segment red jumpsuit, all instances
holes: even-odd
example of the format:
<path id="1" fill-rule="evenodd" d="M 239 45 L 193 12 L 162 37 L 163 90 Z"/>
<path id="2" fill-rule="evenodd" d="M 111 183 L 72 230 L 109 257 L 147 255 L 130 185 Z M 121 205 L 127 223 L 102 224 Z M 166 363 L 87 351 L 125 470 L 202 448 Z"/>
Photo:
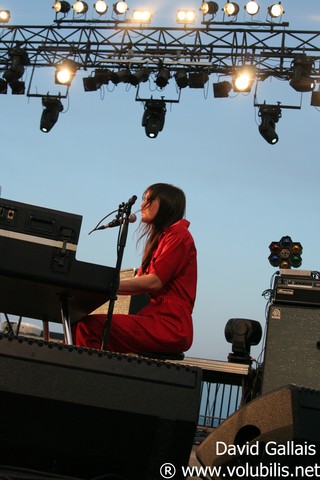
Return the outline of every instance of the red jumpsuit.
<path id="1" fill-rule="evenodd" d="M 125 353 L 156 352 L 180 352 L 188 350 L 191 346 L 193 338 L 192 313 L 196 295 L 197 271 L 196 249 L 192 236 L 188 230 L 189 222 L 183 219 L 168 227 L 159 237 L 158 245 L 145 274 L 156 274 L 160 279 L 163 285 L 162 289 L 151 294 L 150 303 L 139 311 L 137 315 L 125 314 L 113 314 L 107 344 L 107 350 Z M 104 314 L 88 315 L 77 324 L 75 342 L 77 346 L 101 349 L 103 329 L 106 318 Z M 137 275 L 142 275 L 141 268 Z"/>

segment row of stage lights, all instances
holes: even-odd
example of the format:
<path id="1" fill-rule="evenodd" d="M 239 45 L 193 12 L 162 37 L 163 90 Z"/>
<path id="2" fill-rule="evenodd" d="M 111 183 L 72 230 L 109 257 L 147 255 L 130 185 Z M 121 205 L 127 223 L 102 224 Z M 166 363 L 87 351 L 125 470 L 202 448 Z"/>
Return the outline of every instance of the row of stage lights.
<path id="1" fill-rule="evenodd" d="M 63 14 L 65 17 L 71 10 L 78 15 L 86 15 L 88 11 L 89 7 L 88 3 L 78 0 L 71 5 L 69 2 L 60 0 L 54 3 L 52 7 L 57 14 Z M 181 9 L 176 11 L 176 22 L 182 24 L 191 24 L 195 23 L 197 15 L 195 10 L 189 9 Z M 153 11 L 146 8 L 142 10 L 134 10 L 130 20 L 135 23 L 146 24 L 150 24 L 153 17 Z M 214 18 L 219 11 L 219 7 L 217 3 L 213 1 L 201 2 L 200 11 L 204 17 L 208 15 Z M 234 2 L 226 2 L 222 9 L 223 15 L 229 18 L 236 17 L 240 11 L 240 6 Z M 279 2 L 268 7 L 268 15 L 273 19 L 281 17 L 284 12 L 283 5 Z M 125 1 L 118 1 L 113 6 L 113 12 L 118 16 L 125 16 L 130 8 Z M 259 4 L 254 0 L 249 0 L 244 7 L 245 12 L 252 17 L 258 14 L 260 10 Z M 108 4 L 103 0 L 98 0 L 94 5 L 94 9 L 97 14 L 101 16 L 106 14 L 108 10 Z M 9 10 L 0 10 L 0 23 L 7 23 L 10 19 L 11 15 Z"/>
<path id="2" fill-rule="evenodd" d="M 126 68 L 118 71 L 111 71 L 107 69 L 95 70 L 92 76 L 83 78 L 83 84 L 85 92 L 96 91 L 110 82 L 116 85 L 120 83 L 130 84 L 137 87 L 141 82 L 147 82 L 151 74 L 155 75 L 155 83 L 161 90 L 168 85 L 172 75 L 169 69 L 159 65 L 158 72 L 153 72 L 146 68 L 134 71 Z M 25 68 L 29 63 L 28 53 L 18 46 L 9 51 L 10 63 L 0 79 L 0 94 L 6 94 L 9 85 L 13 94 L 25 94 L 25 84 L 21 79 L 24 74 Z M 313 91 L 317 82 L 311 76 L 314 60 L 306 55 L 299 55 L 292 61 L 292 71 L 289 85 L 298 92 L 312 92 L 311 105 L 320 107 L 320 90 Z M 251 91 L 254 82 L 257 78 L 257 73 L 254 65 L 245 65 L 235 68 L 231 84 L 228 80 L 219 82 L 213 84 L 213 93 L 216 98 L 228 97 L 231 90 L 236 93 L 246 93 Z M 279 105 L 260 105 L 258 116 L 261 120 L 259 127 L 259 132 L 268 143 L 273 144 L 278 143 L 278 136 L 276 132 L 276 125 L 281 117 L 281 109 Z M 166 100 L 151 100 L 145 103 L 146 109 L 143 122 L 148 137 L 155 138 L 163 128 L 166 110 Z M 192 88 L 203 88 L 210 78 L 206 71 L 189 73 L 180 68 L 174 75 L 177 86 L 180 90 L 187 87 Z M 48 133 L 56 122 L 63 107 L 59 97 L 48 96 L 43 98 L 43 104 L 46 110 L 44 117 L 46 126 L 40 129 Z M 70 59 L 66 59 L 56 66 L 55 77 L 55 83 L 69 87 L 80 66 L 77 62 Z M 51 119 L 48 126 L 48 118 Z"/>
<path id="3" fill-rule="evenodd" d="M 67 15 L 72 8 L 75 13 L 79 15 L 83 15 L 87 14 L 89 7 L 87 3 L 83 1 L 78 0 L 71 5 L 68 1 L 56 1 L 53 6 L 56 13 L 60 13 Z M 191 24 L 195 23 L 197 15 L 195 10 L 191 9 L 179 9 L 176 13 L 176 19 L 177 23 L 187 24 Z M 132 22 L 146 24 L 151 23 L 153 15 L 152 10 L 146 9 L 142 10 L 134 10 L 131 19 Z M 219 11 L 219 5 L 213 1 L 202 2 L 200 9 L 203 16 L 210 15 L 213 19 Z M 223 6 L 222 11 L 225 17 L 236 17 L 240 11 L 240 6 L 235 2 L 226 2 Z M 273 19 L 281 17 L 284 13 L 284 9 L 280 2 L 268 7 L 268 15 Z M 259 4 L 254 0 L 249 0 L 244 7 L 246 13 L 252 17 L 258 14 L 260 10 Z M 129 9 L 128 4 L 124 1 L 118 1 L 113 6 L 113 11 L 117 16 L 125 15 Z M 105 0 L 98 0 L 94 5 L 94 9 L 98 15 L 103 15 L 107 13 L 108 6 Z"/>

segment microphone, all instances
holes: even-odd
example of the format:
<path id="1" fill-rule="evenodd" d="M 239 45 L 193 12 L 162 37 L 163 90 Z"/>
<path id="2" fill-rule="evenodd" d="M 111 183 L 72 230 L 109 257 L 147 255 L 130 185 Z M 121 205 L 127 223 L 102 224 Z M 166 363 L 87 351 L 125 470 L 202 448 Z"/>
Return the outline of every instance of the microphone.
<path id="1" fill-rule="evenodd" d="M 124 219 L 118 219 L 116 218 L 107 224 L 99 227 L 95 230 L 101 230 L 118 226 L 122 224 Z M 137 216 L 134 214 L 130 214 L 128 218 L 129 223 L 133 223 L 137 220 Z"/>

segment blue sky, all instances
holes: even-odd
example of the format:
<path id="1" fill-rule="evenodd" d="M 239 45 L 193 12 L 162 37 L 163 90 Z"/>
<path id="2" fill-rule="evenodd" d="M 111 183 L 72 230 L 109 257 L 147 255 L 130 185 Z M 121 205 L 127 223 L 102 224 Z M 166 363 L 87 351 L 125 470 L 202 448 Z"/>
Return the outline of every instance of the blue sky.
<path id="1" fill-rule="evenodd" d="M 277 126 L 279 142 L 272 147 L 259 135 L 257 113 L 253 105 L 253 94 L 233 96 L 227 99 L 214 99 L 212 93 L 212 77 L 204 90 L 184 89 L 179 103 L 168 108 L 164 129 L 155 140 L 147 138 L 141 125 L 143 105 L 135 100 L 136 89 L 122 85 L 99 92 L 84 93 L 82 82 L 83 72 L 78 72 L 70 89 L 68 101 L 64 101 L 64 111 L 50 133 L 44 135 L 39 128 L 42 107 L 40 99 L 23 96 L 0 95 L 1 123 L 1 176 L 2 197 L 14 200 L 82 215 L 83 220 L 77 255 L 78 260 L 111 266 L 116 262 L 117 229 L 88 234 L 100 219 L 134 194 L 138 196 L 137 209 L 142 193 L 148 185 L 157 182 L 173 183 L 185 190 L 188 199 L 187 214 L 198 249 L 199 275 L 197 302 L 194 312 L 195 341 L 188 355 L 226 361 L 231 346 L 224 339 L 224 327 L 229 318 L 239 317 L 257 320 L 265 327 L 265 300 L 262 296 L 275 270 L 268 262 L 268 245 L 286 235 L 303 244 L 302 269 L 319 270 L 319 161 L 318 144 L 320 112 L 310 105 L 310 93 L 304 93 L 301 110 L 284 110 Z M 52 0 L 2 0 L 0 6 L 11 10 L 11 25 L 53 24 Z M 282 2 L 286 12 L 283 20 L 288 21 L 291 29 L 318 30 L 320 20 L 320 5 L 318 0 L 287 0 Z M 199 9 L 199 2 L 174 2 L 153 1 L 158 25 L 173 26 L 175 10 L 186 5 Z M 287 83 L 272 81 L 267 88 L 273 102 L 287 100 L 299 105 L 300 97 Z M 122 268 L 139 267 L 141 253 L 136 249 L 135 223 L 130 229 Z M 146 0 L 131 0 L 130 8 L 148 5 Z M 262 11 L 266 11 L 269 1 L 260 1 Z M 252 351 L 256 357 L 262 348 L 262 343 Z"/>

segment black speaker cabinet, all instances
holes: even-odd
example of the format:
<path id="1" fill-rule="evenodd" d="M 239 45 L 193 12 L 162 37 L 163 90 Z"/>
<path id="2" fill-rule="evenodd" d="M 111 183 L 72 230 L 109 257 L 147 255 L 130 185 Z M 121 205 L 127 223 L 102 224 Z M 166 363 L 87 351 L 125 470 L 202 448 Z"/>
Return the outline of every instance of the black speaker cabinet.
<path id="1" fill-rule="evenodd" d="M 228 418 L 207 437 L 198 448 L 197 457 L 202 466 L 211 467 L 210 478 L 232 479 L 239 478 L 303 478 L 306 471 L 312 476 L 310 470 L 320 459 L 320 391 L 299 387 L 295 385 L 288 385 L 270 393 L 258 397 L 240 409 Z M 304 469 L 310 466 L 309 470 Z"/>
<path id="2" fill-rule="evenodd" d="M 315 389 L 320 389 L 320 309 L 307 307 L 303 308 L 300 306 L 283 306 L 278 304 L 274 304 L 269 307 L 267 326 L 267 330 L 263 371 L 262 388 L 262 394 L 272 391 L 274 389 L 291 383 Z"/>
<path id="3" fill-rule="evenodd" d="M 0 440 L 0 465 L 9 465 L 13 468 L 26 468 L 53 474 L 88 479 L 98 477 L 109 478 L 134 479 L 159 480 L 161 465 L 169 462 L 177 467 L 177 478 L 181 478 L 182 467 L 188 463 L 197 423 L 201 392 L 201 369 L 97 350 L 89 350 L 36 340 L 0 336 L 0 405 L 1 417 Z"/>

